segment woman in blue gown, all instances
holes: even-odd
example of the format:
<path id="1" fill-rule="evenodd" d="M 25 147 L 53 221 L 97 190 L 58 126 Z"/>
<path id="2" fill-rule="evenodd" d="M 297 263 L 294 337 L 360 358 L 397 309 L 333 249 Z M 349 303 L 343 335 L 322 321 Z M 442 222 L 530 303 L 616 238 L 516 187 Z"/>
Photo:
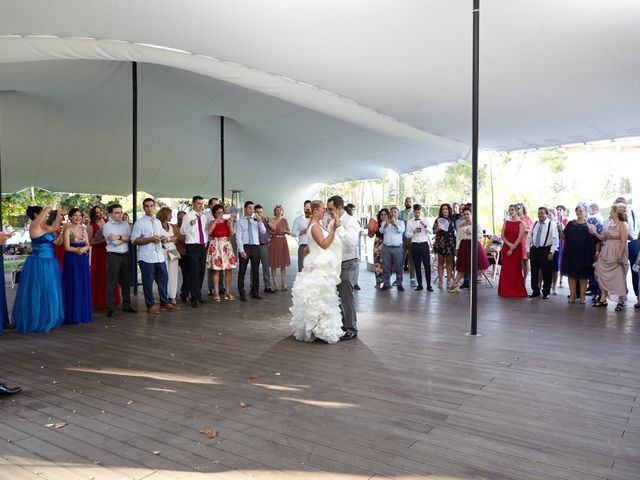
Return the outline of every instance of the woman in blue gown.
<path id="1" fill-rule="evenodd" d="M 28 257 L 23 267 L 13 309 L 11 321 L 16 331 L 21 333 L 36 332 L 46 332 L 60 325 L 64 319 L 64 312 L 60 268 L 54 252 L 53 243 L 55 239 L 55 233 L 59 227 L 63 217 L 63 212 L 58 210 L 51 222 L 46 222 L 52 209 L 48 207 L 30 206 L 27 210 L 27 215 L 32 221 L 29 230 L 32 243 L 32 252 Z"/>
<path id="2" fill-rule="evenodd" d="M 74 208 L 69 211 L 70 223 L 63 233 L 65 253 L 64 257 L 63 280 L 64 309 L 65 315 L 64 324 L 75 324 L 92 322 L 92 299 L 89 264 L 89 253 L 90 245 L 82 213 L 79 208 Z"/>

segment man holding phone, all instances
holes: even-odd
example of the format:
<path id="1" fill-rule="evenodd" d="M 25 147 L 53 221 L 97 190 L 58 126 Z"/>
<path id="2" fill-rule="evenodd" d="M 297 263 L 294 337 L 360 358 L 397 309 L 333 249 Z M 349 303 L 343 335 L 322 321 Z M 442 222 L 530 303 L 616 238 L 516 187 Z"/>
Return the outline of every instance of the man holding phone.
<path id="1" fill-rule="evenodd" d="M 432 292 L 431 279 L 431 274 L 430 251 L 428 233 L 429 230 L 421 218 L 421 205 L 413 204 L 413 218 L 408 220 L 405 233 L 405 237 L 411 240 L 411 254 L 416 273 L 417 285 L 414 291 L 419 291 L 423 290 L 422 270 L 422 266 L 424 266 L 427 286 L 427 291 Z"/>

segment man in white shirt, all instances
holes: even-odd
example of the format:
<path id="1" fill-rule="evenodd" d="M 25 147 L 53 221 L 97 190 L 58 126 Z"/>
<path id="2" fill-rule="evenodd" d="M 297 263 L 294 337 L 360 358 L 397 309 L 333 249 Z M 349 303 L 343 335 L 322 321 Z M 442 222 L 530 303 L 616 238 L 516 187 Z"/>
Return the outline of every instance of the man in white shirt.
<path id="1" fill-rule="evenodd" d="M 355 255 L 355 248 L 360 232 L 360 225 L 358 221 L 344 210 L 344 201 L 341 197 L 336 195 L 329 198 L 327 202 L 327 209 L 336 224 L 335 234 L 342 242 L 341 282 L 338 286 L 338 291 L 341 303 L 342 317 L 344 334 L 340 340 L 350 340 L 357 337 L 357 318 L 354 300 L 355 270 L 359 267 L 358 260 Z"/>
<path id="2" fill-rule="evenodd" d="M 628 229 L 628 237 L 627 242 L 629 265 L 633 266 L 637 260 L 639 251 L 638 239 L 640 230 L 640 218 L 637 213 L 633 210 L 624 197 L 620 197 L 616 199 L 615 204 L 622 203 L 626 206 Z M 637 272 L 632 270 L 632 287 L 636 297 L 635 308 L 640 308 L 639 283 L 639 277 Z"/>
<path id="3" fill-rule="evenodd" d="M 411 239 L 404 237 L 403 240 L 403 267 L 404 271 L 409 271 L 410 277 L 410 286 L 416 287 L 415 268 L 411 251 L 412 245 Z M 406 227 L 409 220 L 413 219 L 413 214 L 414 210 L 412 209 L 413 201 L 413 197 L 406 197 L 404 201 L 405 209 L 399 212 L 399 219 L 404 223 L 406 232 Z"/>
<path id="4" fill-rule="evenodd" d="M 310 217 L 310 208 L 311 200 L 305 200 L 303 211 L 303 215 L 298 216 L 294 221 L 291 232 L 291 236 L 298 239 L 299 248 L 298 249 L 298 272 L 301 272 L 303 268 L 304 258 L 304 251 L 308 244 L 307 229 Z"/>
<path id="5" fill-rule="evenodd" d="M 202 288 L 206 265 L 206 241 L 208 236 L 206 228 L 207 224 L 204 212 L 204 199 L 197 195 L 192 198 L 192 210 L 186 214 L 183 219 L 180 231 L 185 237 L 185 243 L 189 280 L 191 307 L 198 308 L 199 304 L 205 302 L 202 298 Z"/>
<path id="6" fill-rule="evenodd" d="M 260 233 L 265 234 L 266 230 L 264 223 L 254 215 L 254 202 L 250 201 L 246 201 L 244 205 L 244 216 L 239 219 L 236 224 L 236 237 L 238 253 L 240 258 L 238 277 L 238 285 L 239 297 L 241 301 L 247 301 L 247 298 L 244 285 L 244 279 L 249 262 L 251 264 L 251 296 L 255 299 L 262 299 L 263 297 L 259 295 L 259 278 L 260 252 L 259 237 Z"/>
<path id="7" fill-rule="evenodd" d="M 132 228 L 131 241 L 138 248 L 137 257 L 142 276 L 143 290 L 148 313 L 156 314 L 160 311 L 167 311 L 176 308 L 170 302 L 167 294 L 168 280 L 168 273 L 162 247 L 162 243 L 166 242 L 167 237 L 163 235 L 162 223 L 154 216 L 155 202 L 152 198 L 145 198 L 143 202 L 144 216 L 136 221 Z M 160 298 L 160 308 L 155 303 L 153 289 L 153 281 L 155 280 Z"/>
<path id="8" fill-rule="evenodd" d="M 411 253 L 415 269 L 417 284 L 415 291 L 419 291 L 423 290 L 422 272 L 422 266 L 424 266 L 427 287 L 427 291 L 432 292 L 431 279 L 430 247 L 429 244 L 429 227 L 421 220 L 421 205 L 413 204 L 413 218 L 408 220 L 405 232 L 405 237 L 411 240 Z"/>
<path id="9" fill-rule="evenodd" d="M 556 225 L 548 219 L 549 211 L 545 206 L 538 209 L 538 219 L 533 225 L 526 241 L 526 249 L 529 254 L 529 258 L 531 263 L 531 283 L 532 293 L 528 296 L 532 298 L 540 296 L 539 277 L 539 271 L 542 271 L 543 279 L 542 299 L 548 299 L 551 290 L 552 276 L 552 262 L 554 254 L 558 249 L 559 243 L 558 230 Z"/>

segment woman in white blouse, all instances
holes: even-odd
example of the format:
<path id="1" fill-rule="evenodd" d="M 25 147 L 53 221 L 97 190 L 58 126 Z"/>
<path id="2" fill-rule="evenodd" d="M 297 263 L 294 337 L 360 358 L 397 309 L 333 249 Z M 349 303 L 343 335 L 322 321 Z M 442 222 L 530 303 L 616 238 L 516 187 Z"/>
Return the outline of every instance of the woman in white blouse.
<path id="1" fill-rule="evenodd" d="M 462 213 L 465 222 L 458 227 L 457 236 L 457 243 L 456 264 L 457 272 L 453 283 L 448 290 L 450 292 L 459 292 L 458 286 L 465 273 L 471 272 L 471 251 L 472 229 L 472 216 L 470 208 L 465 208 Z M 481 242 L 477 241 L 477 254 L 478 271 L 483 271 L 489 268 L 489 262 Z M 482 239 L 482 232 L 478 228 L 478 239 Z"/>

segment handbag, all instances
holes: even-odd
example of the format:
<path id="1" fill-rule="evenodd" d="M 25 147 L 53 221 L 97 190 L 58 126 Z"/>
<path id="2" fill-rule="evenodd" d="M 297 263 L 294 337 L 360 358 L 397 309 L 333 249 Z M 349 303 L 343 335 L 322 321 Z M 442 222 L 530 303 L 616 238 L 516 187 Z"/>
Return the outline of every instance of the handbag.
<path id="1" fill-rule="evenodd" d="M 181 259 L 181 256 L 177 249 L 173 248 L 175 249 L 168 250 L 167 253 L 169 260 L 177 260 Z"/>

